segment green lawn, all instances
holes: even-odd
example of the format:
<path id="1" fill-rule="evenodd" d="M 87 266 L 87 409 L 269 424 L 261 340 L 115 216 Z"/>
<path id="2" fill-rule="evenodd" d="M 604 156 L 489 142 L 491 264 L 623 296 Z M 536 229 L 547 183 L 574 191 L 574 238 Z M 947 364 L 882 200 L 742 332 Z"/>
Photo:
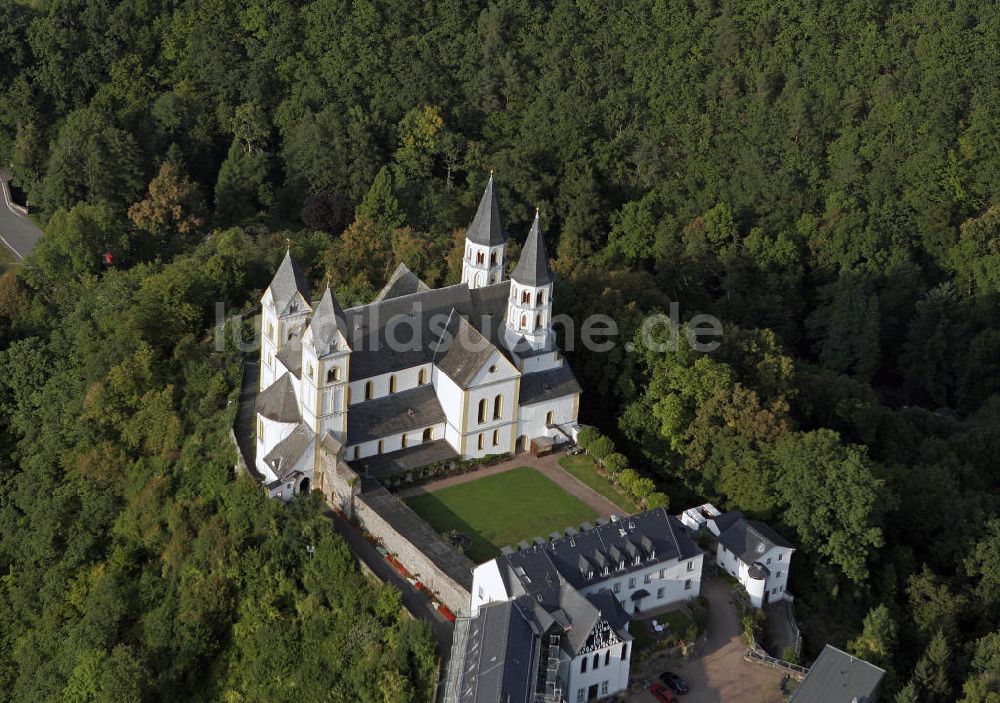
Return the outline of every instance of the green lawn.
<path id="1" fill-rule="evenodd" d="M 607 498 L 628 514 L 633 514 L 639 512 L 638 506 L 629 498 L 620 493 L 611 481 L 598 473 L 592 458 L 584 454 L 566 456 L 560 459 L 559 463 L 567 472 L 603 496 Z"/>
<path id="2" fill-rule="evenodd" d="M 564 491 L 556 484 L 529 466 L 515 469 L 407 499 L 407 504 L 441 534 L 454 529 L 468 536 L 472 542 L 467 554 L 475 563 L 483 562 L 497 555 L 500 547 L 507 545 L 515 547 L 522 540 L 530 541 L 537 536 L 546 537 L 553 531 L 562 531 L 567 527 L 578 527 L 581 522 L 594 520 L 599 515 L 589 507 Z"/>

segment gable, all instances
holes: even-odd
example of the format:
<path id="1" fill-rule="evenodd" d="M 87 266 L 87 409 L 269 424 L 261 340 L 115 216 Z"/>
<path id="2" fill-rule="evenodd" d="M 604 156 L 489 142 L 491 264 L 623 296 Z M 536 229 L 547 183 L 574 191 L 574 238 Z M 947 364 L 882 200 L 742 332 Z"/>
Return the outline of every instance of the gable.
<path id="1" fill-rule="evenodd" d="M 519 375 L 518 370 L 508 361 L 506 357 L 494 349 L 490 355 L 484 359 L 478 369 L 467 383 L 467 387 L 472 388 L 482 385 L 503 381 L 511 380 Z"/>

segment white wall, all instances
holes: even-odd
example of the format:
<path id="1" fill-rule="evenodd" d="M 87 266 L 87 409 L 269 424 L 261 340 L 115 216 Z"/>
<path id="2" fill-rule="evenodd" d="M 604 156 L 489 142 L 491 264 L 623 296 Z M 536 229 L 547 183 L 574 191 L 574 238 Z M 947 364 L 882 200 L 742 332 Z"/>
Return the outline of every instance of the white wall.
<path id="1" fill-rule="evenodd" d="M 627 613 L 635 614 L 635 603 L 631 597 L 634 592 L 644 589 L 650 593 L 649 597 L 642 598 L 639 603 L 642 612 L 691 599 L 699 596 L 703 563 L 703 554 L 684 560 L 671 560 L 667 562 L 652 562 L 650 567 L 629 573 L 613 574 L 608 578 L 585 588 L 583 592 L 589 594 L 604 590 L 610 591 L 614 597 L 618 599 Z"/>
<path id="2" fill-rule="evenodd" d="M 553 423 L 559 425 L 573 424 L 577 421 L 577 393 L 529 405 L 520 405 L 517 429 L 517 436 L 525 435 L 529 441 L 534 438 L 545 436 L 562 437 L 562 433 L 555 429 L 549 429 L 546 425 L 546 416 L 549 411 L 553 412 Z"/>
<path id="3" fill-rule="evenodd" d="M 497 560 L 495 558 L 476 567 L 473 571 L 473 582 L 471 596 L 470 613 L 476 615 L 480 606 L 492 602 L 509 600 L 510 596 L 506 591 Z"/>
<path id="4" fill-rule="evenodd" d="M 564 699 L 572 703 L 579 700 L 579 691 L 583 690 L 583 700 L 589 700 L 588 695 L 590 686 L 597 685 L 597 696 L 610 695 L 627 688 L 633 642 L 625 642 L 578 656 L 569 662 L 566 680 L 567 684 L 563 692 Z M 602 694 L 601 683 L 608 681 L 608 689 L 606 694 Z M 587 672 L 581 672 L 583 659 L 587 660 Z M 594 669 L 593 664 L 595 655 L 599 658 L 598 668 Z M 609 664 L 605 663 L 609 658 Z"/>
<path id="5" fill-rule="evenodd" d="M 549 370 L 563 366 L 565 362 L 560 356 L 558 352 L 550 352 L 521 358 L 519 359 L 520 369 L 524 374 Z"/>
<path id="6" fill-rule="evenodd" d="M 381 438 L 382 446 L 381 454 L 385 454 L 405 448 L 412 447 L 423 443 L 423 434 L 426 429 L 430 429 L 432 434 L 431 441 L 444 438 L 445 432 L 445 426 L 442 422 L 432 425 L 426 426 Z M 366 442 L 349 445 L 344 456 L 347 461 L 379 455 L 379 439 Z M 405 447 L 403 441 L 405 435 L 407 441 Z"/>
<path id="7" fill-rule="evenodd" d="M 770 574 L 761 590 L 759 582 L 753 583 L 749 576 L 749 565 L 739 560 L 735 554 L 727 549 L 720 543 L 717 548 L 716 555 L 716 563 L 731 575 L 737 578 L 747 591 L 753 606 L 762 607 L 764 599 L 761 592 L 767 591 L 770 602 L 781 598 L 787 589 L 787 585 L 792 549 L 783 547 L 775 547 L 765 553 L 757 560 L 769 570 Z"/>
<path id="8" fill-rule="evenodd" d="M 371 381 L 373 388 L 372 400 L 389 395 L 390 376 L 396 376 L 396 393 L 406 390 L 416 388 L 420 369 L 425 369 L 425 385 L 432 382 L 432 364 L 423 364 L 417 366 L 350 382 L 350 404 L 354 405 L 365 401 L 365 388 L 367 383 Z"/>
<path id="9" fill-rule="evenodd" d="M 444 413 L 447 426 L 446 438 L 456 451 L 460 451 L 464 396 L 462 389 L 445 374 L 433 365 L 431 372 L 432 382 L 440 405 Z"/>
<path id="10" fill-rule="evenodd" d="M 270 420 L 257 413 L 257 425 L 255 429 L 257 436 L 257 444 L 255 464 L 259 472 L 267 477 L 267 482 L 274 480 L 275 476 L 263 461 L 265 456 L 294 430 L 298 423 L 281 423 Z M 264 432 L 260 433 L 263 427 Z"/>

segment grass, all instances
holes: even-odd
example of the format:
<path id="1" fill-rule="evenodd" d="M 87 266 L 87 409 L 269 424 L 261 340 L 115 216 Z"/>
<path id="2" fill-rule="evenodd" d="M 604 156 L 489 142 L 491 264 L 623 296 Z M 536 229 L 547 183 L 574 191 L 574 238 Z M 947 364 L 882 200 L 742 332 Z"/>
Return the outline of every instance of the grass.
<path id="1" fill-rule="evenodd" d="M 522 467 L 407 499 L 407 504 L 436 530 L 442 533 L 455 529 L 471 538 L 471 545 L 466 554 L 475 562 L 487 561 L 499 554 L 499 548 L 506 545 L 515 546 L 522 540 L 531 541 L 535 536 L 547 537 L 550 533 L 596 519 L 597 513 L 576 498 L 570 495 L 549 479 L 530 467 Z"/>
<path id="2" fill-rule="evenodd" d="M 558 462 L 566 471 L 592 489 L 612 502 L 624 511 L 630 514 L 639 512 L 638 506 L 629 498 L 620 493 L 611 481 L 598 473 L 594 460 L 585 454 L 564 456 Z"/>
<path id="3" fill-rule="evenodd" d="M 0 275 L 13 268 L 15 268 L 17 264 L 17 260 L 15 256 L 7 247 L 0 243 Z"/>

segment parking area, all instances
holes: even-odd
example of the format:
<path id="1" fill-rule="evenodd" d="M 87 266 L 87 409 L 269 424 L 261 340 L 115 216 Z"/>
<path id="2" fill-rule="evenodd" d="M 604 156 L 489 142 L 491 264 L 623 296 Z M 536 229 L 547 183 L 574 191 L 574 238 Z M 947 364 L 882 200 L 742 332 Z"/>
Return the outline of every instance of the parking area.
<path id="1" fill-rule="evenodd" d="M 688 662 L 675 662 L 663 665 L 687 680 L 691 691 L 678 699 L 683 703 L 779 703 L 785 699 L 778 687 L 782 677 L 780 672 L 743 660 L 744 648 L 741 637 L 741 626 L 729 587 L 717 577 L 702 581 L 702 593 L 709 601 L 710 613 L 707 644 Z M 628 696 L 629 703 L 655 703 L 655 698 L 646 690 Z"/>

